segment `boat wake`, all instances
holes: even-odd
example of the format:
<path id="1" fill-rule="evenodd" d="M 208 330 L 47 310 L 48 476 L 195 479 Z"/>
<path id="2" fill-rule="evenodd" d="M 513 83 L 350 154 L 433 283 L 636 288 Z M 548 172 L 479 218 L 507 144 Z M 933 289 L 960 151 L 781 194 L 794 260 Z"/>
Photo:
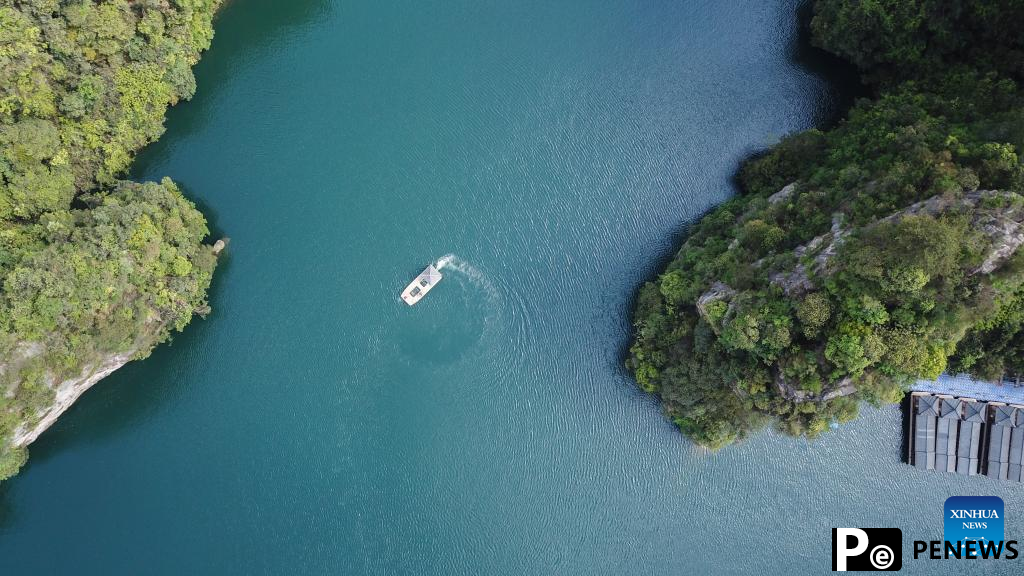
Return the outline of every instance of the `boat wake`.
<path id="1" fill-rule="evenodd" d="M 462 369 L 470 365 L 482 368 L 489 380 L 502 380 L 525 362 L 525 352 L 530 349 L 533 336 L 531 320 L 535 312 L 529 309 L 514 283 L 501 275 L 492 276 L 456 255 L 449 253 L 435 260 L 433 266 L 445 276 L 441 288 L 444 300 L 439 296 L 429 306 L 418 308 L 415 314 L 400 314 L 400 323 L 388 325 L 402 334 L 393 338 L 401 356 L 419 364 L 428 363 L 436 367 L 448 365 Z M 385 337 L 380 340 L 386 342 L 393 339 Z"/>
<path id="2" fill-rule="evenodd" d="M 443 269 L 454 261 L 457 257 L 453 254 L 446 254 L 440 258 L 434 263 L 434 267 L 439 270 Z"/>
<path id="3" fill-rule="evenodd" d="M 499 276 L 496 281 L 475 266 L 454 254 L 450 253 L 443 256 L 436 261 L 435 266 L 438 270 L 454 271 L 478 289 L 483 291 L 486 296 L 486 310 L 484 314 L 484 330 L 481 336 L 481 342 L 502 357 L 494 360 L 493 365 L 499 372 L 510 372 L 517 365 L 524 361 L 522 354 L 528 349 L 533 332 L 531 328 L 531 312 L 516 286 Z"/>
<path id="4" fill-rule="evenodd" d="M 475 284 L 481 287 L 487 292 L 489 297 L 493 300 L 499 298 L 499 293 L 497 289 L 489 279 L 478 269 L 468 262 L 460 258 L 454 254 L 447 254 L 438 259 L 434 265 L 438 271 L 446 269 L 457 271 Z"/>

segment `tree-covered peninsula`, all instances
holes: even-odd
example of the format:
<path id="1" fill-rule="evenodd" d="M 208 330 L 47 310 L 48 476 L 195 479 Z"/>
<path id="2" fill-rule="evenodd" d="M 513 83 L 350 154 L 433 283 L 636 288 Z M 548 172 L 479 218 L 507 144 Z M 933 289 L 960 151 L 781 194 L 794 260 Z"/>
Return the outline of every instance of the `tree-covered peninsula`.
<path id="1" fill-rule="evenodd" d="M 153 347 L 206 309 L 206 293 L 216 261 L 212 247 L 202 243 L 208 232 L 204 218 L 169 179 L 156 184 L 119 181 L 136 151 L 160 136 L 167 107 L 194 94 L 195 82 L 191 69 L 212 39 L 212 18 L 220 0 L 21 0 L 0 5 L 0 374 L 0 480 L 14 474 L 27 458 L 26 444 L 77 397 L 82 388 L 132 358 L 145 357 Z"/>
<path id="2" fill-rule="evenodd" d="M 635 309 L 635 337 L 627 363 L 642 388 L 659 396 L 669 418 L 690 438 L 710 448 L 721 448 L 773 420 L 788 433 L 815 436 L 833 422 L 855 418 L 859 402 L 886 403 L 900 401 L 910 381 L 963 370 L 985 378 L 1024 370 L 1024 236 L 1024 168 L 1019 155 L 1024 146 L 1024 37 L 1018 29 L 1024 18 L 1024 3 L 1017 0 L 816 0 L 812 25 L 814 43 L 856 64 L 874 96 L 858 102 L 835 129 L 799 132 L 742 165 L 739 176 L 741 193 L 693 224 L 681 249 L 658 278 L 640 288 Z"/>

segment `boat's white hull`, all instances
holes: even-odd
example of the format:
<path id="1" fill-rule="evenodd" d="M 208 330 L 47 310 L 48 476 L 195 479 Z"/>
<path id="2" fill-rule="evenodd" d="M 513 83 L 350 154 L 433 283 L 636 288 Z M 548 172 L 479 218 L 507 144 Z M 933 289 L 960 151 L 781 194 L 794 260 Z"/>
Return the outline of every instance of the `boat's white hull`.
<path id="1" fill-rule="evenodd" d="M 407 304 L 411 306 L 417 303 L 441 280 L 442 276 L 440 272 L 432 265 L 428 265 L 426 269 L 411 282 L 403 291 L 401 295 L 402 300 Z"/>

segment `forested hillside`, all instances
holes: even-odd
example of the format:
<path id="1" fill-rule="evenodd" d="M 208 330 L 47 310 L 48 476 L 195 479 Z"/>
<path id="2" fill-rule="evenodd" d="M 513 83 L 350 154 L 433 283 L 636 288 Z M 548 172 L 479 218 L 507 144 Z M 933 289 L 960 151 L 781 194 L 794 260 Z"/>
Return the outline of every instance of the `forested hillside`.
<path id="1" fill-rule="evenodd" d="M 0 480 L 16 472 L 27 457 L 26 449 L 10 444 L 16 430 L 33 425 L 54 395 L 54 383 L 88 374 L 104 358 L 116 354 L 147 355 L 152 347 L 206 308 L 206 293 L 216 261 L 210 246 L 201 243 L 208 233 L 204 218 L 170 180 L 143 184 L 119 181 L 138 149 L 160 136 L 167 107 L 194 94 L 195 82 L 191 69 L 212 39 L 212 17 L 220 0 L 119 0 L 91 1 L 23 0 L 0 6 L 0 353 L 4 392 L 0 397 Z"/>
<path id="2" fill-rule="evenodd" d="M 933 378 L 944 371 L 968 371 L 985 378 L 1024 370 L 1024 255 L 1016 249 L 1024 240 L 1024 168 L 1018 155 L 1024 144 L 1024 37 L 1019 33 L 1024 1 L 817 0 L 812 24 L 814 43 L 856 63 L 876 96 L 858 102 L 835 130 L 800 132 L 746 163 L 740 171 L 741 194 L 692 225 L 682 248 L 658 279 L 641 287 L 635 311 L 635 338 L 627 363 L 644 389 L 660 396 L 668 416 L 695 442 L 714 448 L 730 444 L 772 419 L 786 432 L 813 436 L 826 430 L 830 422 L 855 418 L 859 401 L 897 402 L 912 379 Z"/>

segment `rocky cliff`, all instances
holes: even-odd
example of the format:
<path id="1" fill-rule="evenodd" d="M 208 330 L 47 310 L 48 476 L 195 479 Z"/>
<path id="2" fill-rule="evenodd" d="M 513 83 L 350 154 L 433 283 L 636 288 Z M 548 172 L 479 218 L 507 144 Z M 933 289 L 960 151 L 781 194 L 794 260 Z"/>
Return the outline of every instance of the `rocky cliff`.
<path id="1" fill-rule="evenodd" d="M 60 380 L 51 377 L 46 383 L 54 392 L 53 401 L 38 413 L 34 423 L 24 422 L 15 429 L 10 442 L 16 448 L 24 448 L 33 442 L 46 430 L 86 391 L 102 379 L 127 363 L 133 357 L 131 353 L 111 354 L 97 364 L 88 366 L 76 377 Z"/>

